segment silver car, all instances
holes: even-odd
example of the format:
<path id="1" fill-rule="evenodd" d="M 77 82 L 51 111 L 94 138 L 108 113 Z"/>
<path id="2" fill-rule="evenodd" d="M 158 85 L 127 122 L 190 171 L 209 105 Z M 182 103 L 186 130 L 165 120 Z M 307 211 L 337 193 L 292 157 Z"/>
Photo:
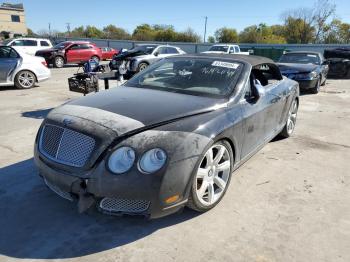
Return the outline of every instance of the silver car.
<path id="1" fill-rule="evenodd" d="M 7 46 L 0 46 L 0 86 L 10 86 L 14 85 L 18 88 L 32 88 L 38 82 L 40 82 L 50 78 L 51 74 L 47 66 L 45 59 L 38 57 L 32 56 L 21 52 L 11 47 Z"/>
<path id="2" fill-rule="evenodd" d="M 131 72 L 138 72 L 144 70 L 148 66 L 153 63 L 162 59 L 163 58 L 175 55 L 186 54 L 183 50 L 178 47 L 174 46 L 167 45 L 147 44 L 137 45 L 134 49 L 132 49 L 127 52 L 135 52 L 141 54 L 131 58 L 129 63 L 128 70 Z"/>

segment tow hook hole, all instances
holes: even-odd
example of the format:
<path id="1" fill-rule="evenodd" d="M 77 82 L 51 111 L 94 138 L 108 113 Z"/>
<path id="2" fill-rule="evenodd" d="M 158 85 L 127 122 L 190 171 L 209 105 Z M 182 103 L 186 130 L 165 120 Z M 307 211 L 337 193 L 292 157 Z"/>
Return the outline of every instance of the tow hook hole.
<path id="1" fill-rule="evenodd" d="M 80 184 L 80 185 L 82 189 L 86 189 L 87 187 L 86 183 L 84 182 L 86 181 L 82 181 Z"/>

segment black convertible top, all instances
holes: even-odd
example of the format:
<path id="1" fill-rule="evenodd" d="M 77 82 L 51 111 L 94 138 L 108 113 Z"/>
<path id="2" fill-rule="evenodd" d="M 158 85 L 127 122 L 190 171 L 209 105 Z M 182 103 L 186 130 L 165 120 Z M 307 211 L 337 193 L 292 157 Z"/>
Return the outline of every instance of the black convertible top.
<path id="1" fill-rule="evenodd" d="M 268 58 L 259 56 L 249 55 L 228 54 L 216 54 L 204 53 L 200 53 L 202 54 L 186 55 L 180 55 L 183 57 L 203 57 L 224 59 L 228 59 L 245 62 L 251 65 L 252 67 L 263 64 L 274 64 L 276 63 L 272 60 Z"/>

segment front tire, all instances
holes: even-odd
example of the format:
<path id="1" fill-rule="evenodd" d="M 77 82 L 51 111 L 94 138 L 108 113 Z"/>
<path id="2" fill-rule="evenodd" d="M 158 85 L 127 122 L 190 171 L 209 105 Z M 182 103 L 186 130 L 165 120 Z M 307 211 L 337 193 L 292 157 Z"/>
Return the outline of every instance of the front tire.
<path id="1" fill-rule="evenodd" d="M 54 60 L 54 66 L 57 68 L 62 68 L 64 66 L 65 62 L 63 57 L 61 56 L 56 56 Z"/>
<path id="2" fill-rule="evenodd" d="M 148 67 L 148 64 L 144 62 L 143 62 L 139 64 L 137 70 L 137 72 L 141 72 L 142 71 Z"/>
<path id="3" fill-rule="evenodd" d="M 233 169 L 234 158 L 232 149 L 230 145 L 227 141 L 220 141 L 213 144 L 205 153 L 200 161 L 193 178 L 190 195 L 187 204 L 188 207 L 199 212 L 205 212 L 216 206 L 221 200 L 225 194 L 230 182 Z"/>
<path id="4" fill-rule="evenodd" d="M 311 93 L 316 94 L 318 94 L 320 90 L 321 82 L 321 75 L 318 79 L 315 87 L 311 89 Z"/>
<path id="5" fill-rule="evenodd" d="M 34 87 L 36 81 L 36 77 L 35 74 L 29 71 L 25 70 L 18 72 L 15 78 L 15 84 L 16 88 L 23 89 L 28 89 Z"/>
<path id="6" fill-rule="evenodd" d="M 294 99 L 291 105 L 288 113 L 288 117 L 285 125 L 283 129 L 280 134 L 281 137 L 287 138 L 291 136 L 295 128 L 297 117 L 298 107 L 298 103 L 297 99 Z"/>

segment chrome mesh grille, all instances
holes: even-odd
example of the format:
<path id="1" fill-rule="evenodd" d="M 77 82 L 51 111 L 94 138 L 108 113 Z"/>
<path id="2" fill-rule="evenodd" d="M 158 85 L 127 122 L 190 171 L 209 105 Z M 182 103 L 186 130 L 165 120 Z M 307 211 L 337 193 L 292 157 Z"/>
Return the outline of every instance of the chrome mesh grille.
<path id="1" fill-rule="evenodd" d="M 116 212 L 135 213 L 141 213 L 145 211 L 149 208 L 150 202 L 145 200 L 135 200 L 121 199 L 109 198 L 105 198 L 101 200 L 100 204 L 100 208 L 105 211 L 110 212 Z"/>
<path id="2" fill-rule="evenodd" d="M 39 148 L 40 152 L 50 159 L 63 164 L 76 167 L 83 167 L 90 156 L 94 148 L 95 144 L 95 140 L 90 137 L 75 131 L 65 128 L 53 125 L 45 125 L 42 131 L 39 143 Z"/>

